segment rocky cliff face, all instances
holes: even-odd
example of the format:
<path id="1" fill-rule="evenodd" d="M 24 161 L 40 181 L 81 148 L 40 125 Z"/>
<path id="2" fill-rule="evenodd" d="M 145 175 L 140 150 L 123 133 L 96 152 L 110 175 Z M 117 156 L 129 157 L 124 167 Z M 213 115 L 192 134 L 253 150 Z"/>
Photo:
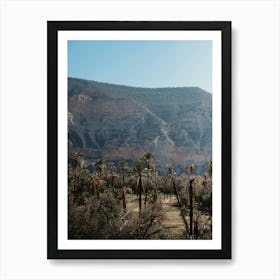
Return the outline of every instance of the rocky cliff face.
<path id="1" fill-rule="evenodd" d="M 86 159 L 93 160 L 102 158 L 107 161 L 113 161 L 126 160 L 131 162 L 149 152 L 155 154 L 160 166 L 165 169 L 165 163 L 172 163 L 177 170 L 182 169 L 191 162 L 202 168 L 212 156 L 212 95 L 199 88 L 190 87 L 180 88 L 141 88 L 129 87 L 70 78 L 68 78 L 68 138 L 69 150 L 79 150 L 83 152 Z"/>

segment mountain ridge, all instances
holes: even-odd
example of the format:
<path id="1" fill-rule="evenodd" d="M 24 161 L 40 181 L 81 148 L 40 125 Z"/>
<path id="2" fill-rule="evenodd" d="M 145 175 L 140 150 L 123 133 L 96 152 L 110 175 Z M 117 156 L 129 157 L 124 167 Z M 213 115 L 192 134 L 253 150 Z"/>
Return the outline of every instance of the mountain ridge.
<path id="1" fill-rule="evenodd" d="M 176 87 L 148 88 L 125 86 L 68 77 L 68 138 L 69 150 L 81 150 L 89 161 L 101 158 L 112 161 L 125 160 L 132 162 L 146 152 L 153 152 L 163 167 L 168 161 L 181 170 L 185 164 L 192 162 L 200 166 L 212 157 L 212 94 L 197 87 Z"/>
<path id="2" fill-rule="evenodd" d="M 68 77 L 68 79 L 82 81 L 92 83 L 107 85 L 121 87 L 129 88 L 142 89 L 152 89 L 150 90 L 157 89 L 183 89 L 187 88 L 194 89 L 198 89 L 204 91 L 205 93 L 212 94 L 212 93 L 205 90 L 197 86 L 172 86 L 154 87 L 149 87 L 137 86 L 120 84 L 110 83 L 101 81 L 97 81 L 83 78 L 72 77 Z"/>

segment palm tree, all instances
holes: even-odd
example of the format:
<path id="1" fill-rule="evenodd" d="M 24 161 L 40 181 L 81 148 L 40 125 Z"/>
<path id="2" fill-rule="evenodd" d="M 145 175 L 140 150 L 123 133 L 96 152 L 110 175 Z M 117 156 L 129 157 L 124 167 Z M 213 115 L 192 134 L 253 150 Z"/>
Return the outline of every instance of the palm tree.
<path id="1" fill-rule="evenodd" d="M 83 155 L 82 153 L 73 151 L 73 152 L 70 153 L 70 157 L 72 161 L 72 165 L 73 169 L 77 169 L 77 168 L 81 167 L 82 163 L 82 159 Z"/>
<path id="2" fill-rule="evenodd" d="M 209 160 L 208 165 L 208 169 L 210 177 L 212 177 L 212 160 Z"/>
<path id="3" fill-rule="evenodd" d="M 104 170 L 104 164 L 102 159 L 98 160 L 97 160 L 94 164 L 96 171 L 97 172 L 99 176 L 101 176 Z"/>
<path id="4" fill-rule="evenodd" d="M 189 195 L 189 202 L 190 220 L 190 234 L 192 237 L 193 233 L 193 187 L 197 179 L 196 178 L 193 174 L 194 174 L 195 167 L 193 163 L 189 168 L 190 170 L 190 178 Z"/>
<path id="5" fill-rule="evenodd" d="M 142 206 L 142 172 L 145 168 L 145 164 L 144 164 L 143 160 L 137 160 L 135 163 L 134 169 L 138 176 L 138 181 L 139 197 L 139 214 L 140 214 Z"/>
<path id="6" fill-rule="evenodd" d="M 154 175 L 154 182 L 153 197 L 153 201 L 155 202 L 157 200 L 158 196 L 158 170 L 155 164 L 154 164 L 151 169 L 152 169 L 152 175 Z"/>
<path id="7" fill-rule="evenodd" d="M 189 166 L 190 174 L 191 175 L 193 175 L 195 170 L 195 166 L 196 165 L 192 164 Z"/>
<path id="8" fill-rule="evenodd" d="M 80 169 L 82 165 L 83 155 L 83 154 L 79 152 L 74 151 L 70 153 L 70 157 L 72 162 L 72 166 L 74 173 L 74 181 L 72 185 L 73 187 L 73 192 L 74 196 L 73 203 L 74 205 L 77 197 L 77 189 L 79 186 L 78 180 L 79 174 Z"/>
<path id="9" fill-rule="evenodd" d="M 192 237 L 193 231 L 193 186 L 195 179 L 194 177 L 191 177 L 190 181 L 189 192 L 189 197 L 190 203 L 189 201 L 190 217 L 190 234 Z"/>
<path id="10" fill-rule="evenodd" d="M 125 191 L 126 193 L 125 184 L 125 170 L 128 169 L 128 165 L 127 162 L 123 161 L 120 161 L 119 164 L 122 174 L 122 186 L 123 184 L 122 192 L 123 208 L 126 210 L 127 207 L 126 206 Z"/>
<path id="11" fill-rule="evenodd" d="M 144 159 L 146 162 L 146 166 L 148 170 L 147 179 L 147 184 L 145 192 L 145 200 L 144 204 L 146 205 L 149 188 L 150 180 L 150 170 L 152 165 L 153 155 L 149 152 L 148 152 L 144 155 Z"/>
<path id="12" fill-rule="evenodd" d="M 111 186 L 114 190 L 114 181 L 117 176 L 116 175 L 115 173 L 114 175 L 115 166 L 113 162 L 109 162 L 107 166 L 108 170 L 110 174 L 111 184 Z"/>
<path id="13" fill-rule="evenodd" d="M 183 220 L 187 233 L 188 231 L 188 224 L 185 216 L 185 212 L 182 206 L 179 196 L 176 186 L 173 176 L 174 172 L 173 171 L 173 166 L 171 164 L 167 164 L 167 168 L 172 181 L 174 193 L 175 193 L 179 207 L 181 212 L 181 216 Z"/>

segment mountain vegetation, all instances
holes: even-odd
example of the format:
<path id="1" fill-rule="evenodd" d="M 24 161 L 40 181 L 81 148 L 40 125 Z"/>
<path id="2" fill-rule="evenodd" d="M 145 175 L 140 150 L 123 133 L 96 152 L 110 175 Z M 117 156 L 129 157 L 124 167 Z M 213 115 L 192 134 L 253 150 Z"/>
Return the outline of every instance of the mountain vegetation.
<path id="1" fill-rule="evenodd" d="M 96 171 L 90 172 L 88 168 L 82 166 L 82 154 L 73 151 L 70 156 L 71 162 L 68 171 L 68 239 L 212 239 L 212 178 L 209 172 L 202 176 L 194 175 L 194 165 L 186 167 L 185 173 L 179 176 L 174 173 L 172 164 L 167 165 L 168 175 L 160 177 L 152 154 L 146 153 L 131 166 L 124 161 L 120 161 L 118 167 L 111 163 L 106 163 L 101 160 L 91 163 Z"/>

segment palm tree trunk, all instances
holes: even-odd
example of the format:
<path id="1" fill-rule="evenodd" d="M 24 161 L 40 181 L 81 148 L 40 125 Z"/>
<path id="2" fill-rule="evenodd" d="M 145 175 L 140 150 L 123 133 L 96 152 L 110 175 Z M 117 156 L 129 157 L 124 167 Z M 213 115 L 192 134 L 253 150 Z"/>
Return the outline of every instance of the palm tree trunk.
<path id="1" fill-rule="evenodd" d="M 149 167 L 148 169 L 147 182 L 145 192 L 145 200 L 144 204 L 146 207 L 148 193 L 149 187 Z"/>
<path id="2" fill-rule="evenodd" d="M 194 179 L 191 179 L 190 182 L 189 193 L 190 203 L 190 207 L 189 205 L 190 209 L 190 235 L 194 234 L 193 233 L 193 185 Z"/>
<path id="3" fill-rule="evenodd" d="M 142 204 L 142 186 L 141 173 L 139 173 L 139 184 L 138 182 L 139 186 L 139 213 L 141 212 Z"/>
<path id="4" fill-rule="evenodd" d="M 177 200 L 181 213 L 182 218 L 187 232 L 188 232 L 188 224 L 186 219 L 185 214 L 183 210 L 182 205 L 180 201 L 179 195 L 174 181 L 173 177 L 171 177 L 172 179 L 172 181 L 174 192 L 176 196 Z"/>
<path id="5" fill-rule="evenodd" d="M 122 175 L 123 179 L 122 177 L 123 181 L 123 187 L 122 192 L 123 204 L 123 208 L 126 210 L 127 209 L 126 204 L 125 190 L 125 186 L 124 173 L 124 169 L 122 173 Z"/>

